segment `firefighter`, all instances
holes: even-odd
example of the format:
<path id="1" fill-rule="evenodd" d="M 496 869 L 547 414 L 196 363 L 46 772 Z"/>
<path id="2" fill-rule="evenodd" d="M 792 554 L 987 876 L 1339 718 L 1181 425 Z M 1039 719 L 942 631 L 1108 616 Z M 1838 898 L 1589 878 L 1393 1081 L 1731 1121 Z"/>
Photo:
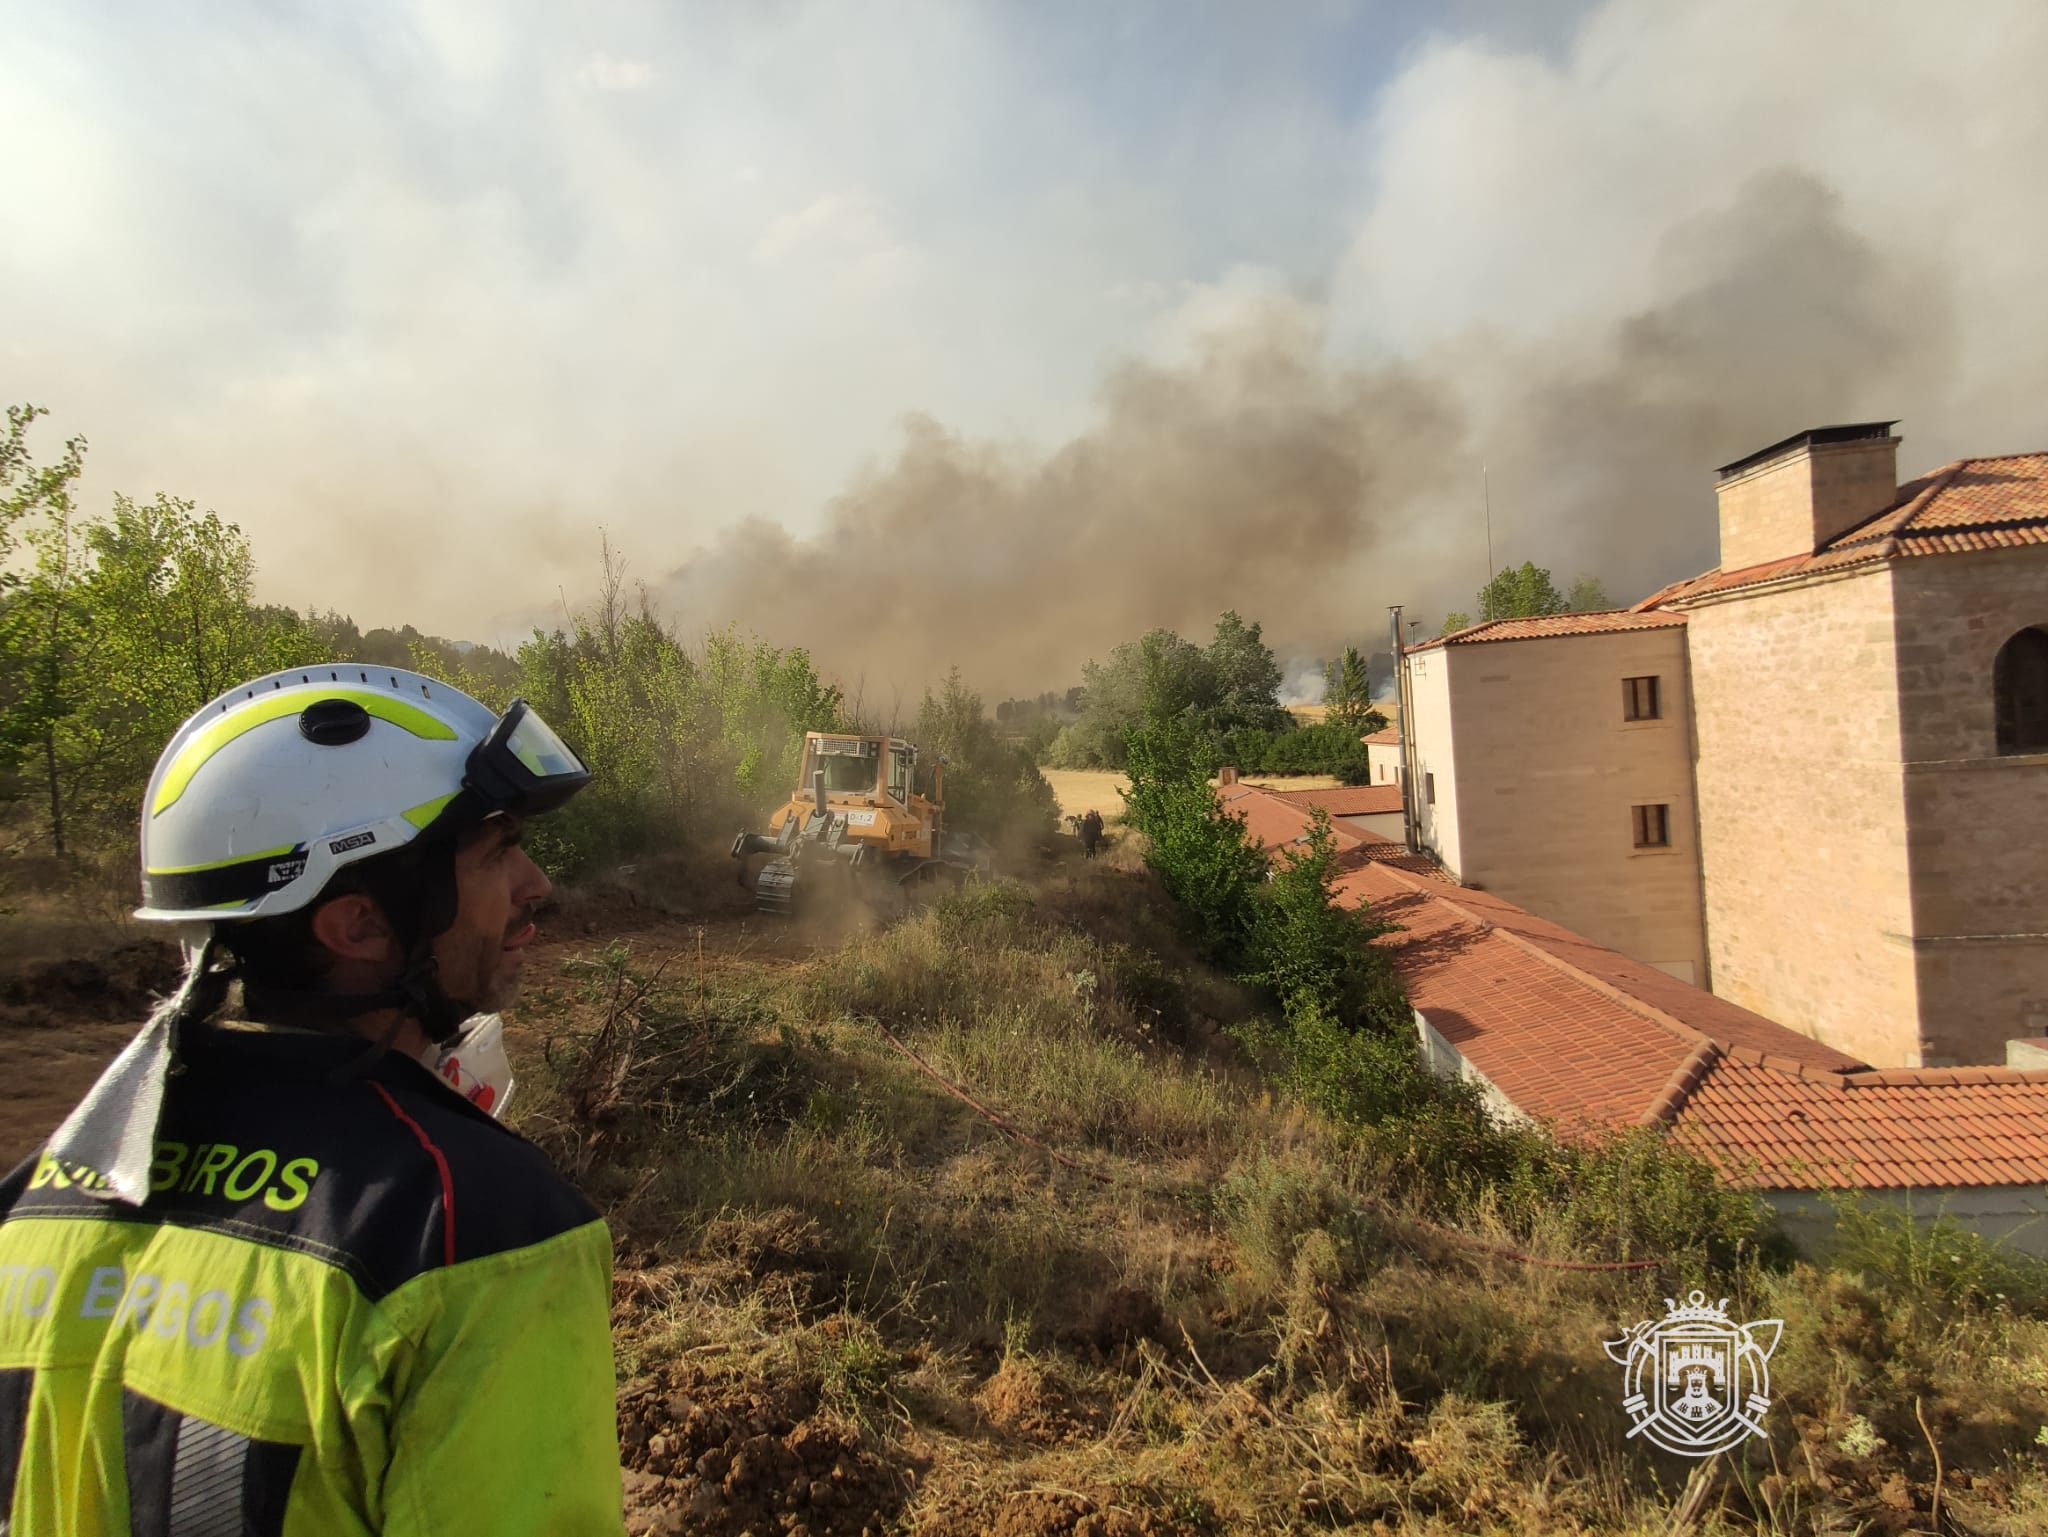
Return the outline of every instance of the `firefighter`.
<path id="1" fill-rule="evenodd" d="M 1086 856 L 1091 859 L 1095 857 L 1102 838 L 1103 830 L 1103 820 L 1097 810 L 1090 808 L 1081 820 L 1079 830 Z"/>
<path id="2" fill-rule="evenodd" d="M 623 1530 L 609 1325 L 611 1247 L 603 1220 L 532 1145 L 494 1120 L 510 1082 L 488 1036 L 515 991 L 548 880 L 519 845 L 526 820 L 557 808 L 590 779 L 584 765 L 522 701 L 500 715 L 442 683 L 395 669 L 327 665 L 265 676 L 212 701 L 182 726 L 157 763 L 142 811 L 143 919 L 173 927 L 187 955 L 183 980 L 43 1148 L 0 1186 L 0 1468 L 0 1531 L 85 1533 L 614 1534 Z"/>

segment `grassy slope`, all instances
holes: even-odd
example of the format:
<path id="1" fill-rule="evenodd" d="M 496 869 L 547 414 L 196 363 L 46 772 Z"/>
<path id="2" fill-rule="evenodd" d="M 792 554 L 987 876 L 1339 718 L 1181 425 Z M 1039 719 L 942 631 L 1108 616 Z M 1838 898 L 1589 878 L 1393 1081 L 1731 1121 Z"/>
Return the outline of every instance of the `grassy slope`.
<path id="1" fill-rule="evenodd" d="M 1985 1533 L 2048 1530 L 2048 1471 L 2031 1440 L 2048 1412 L 2048 1332 L 1938 1252 L 1877 1236 L 1867 1276 L 1749 1267 L 1729 1281 L 1734 1316 L 1788 1321 L 1773 1368 L 1772 1440 L 1687 1486 L 1690 1465 L 1625 1440 L 1618 1376 L 1599 1344 L 1703 1276 L 1532 1269 L 1435 1240 L 1374 1208 L 1389 1171 L 1373 1140 L 1325 1126 L 1266 1090 L 1224 1034 L 1253 1002 L 1183 954 L 1153 883 L 1121 857 L 1064 866 L 1033 889 L 990 887 L 885 930 L 810 949 L 795 935 L 728 946 L 674 924 L 571 960 L 521 1010 L 524 1030 L 552 1039 L 514 1112 L 608 1207 L 617 1237 L 621 1419 L 635 1532 L 1666 1531 L 1688 1497 L 1704 1531 L 1930 1530 L 1934 1463 L 1914 1409 L 1942 1451 L 1944 1517 Z M 882 1022 L 943 1075 L 1100 1177 L 1090 1179 L 999 1133 L 887 1044 Z"/>

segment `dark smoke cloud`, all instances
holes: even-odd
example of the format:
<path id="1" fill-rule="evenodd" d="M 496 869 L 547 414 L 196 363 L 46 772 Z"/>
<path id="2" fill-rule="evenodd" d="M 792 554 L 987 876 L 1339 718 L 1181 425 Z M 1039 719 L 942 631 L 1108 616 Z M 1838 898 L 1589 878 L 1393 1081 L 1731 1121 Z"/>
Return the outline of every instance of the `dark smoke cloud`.
<path id="1" fill-rule="evenodd" d="M 953 663 L 992 695 L 1065 685 L 1087 659 L 1156 624 L 1200 635 L 1226 607 L 1262 621 L 1282 655 L 1327 656 L 1344 644 L 1383 645 L 1385 603 L 1405 600 L 1433 625 L 1448 607 L 1468 605 L 1484 566 L 1477 466 L 1490 463 L 1498 560 L 1551 565 L 1560 581 L 1598 573 L 1619 603 L 1717 562 L 1711 467 L 1805 425 L 1909 412 L 1938 388 L 1948 333 L 1943 288 L 1848 229 L 1835 194 L 1811 174 L 1778 170 L 1753 178 L 1726 206 L 1671 228 L 1655 265 L 1666 298 L 1609 326 L 1547 346 L 1446 345 L 1417 363 L 1363 370 L 1333 364 L 1315 307 L 1268 293 L 1204 330 L 1186 362 L 1126 362 L 1106 383 L 1098 426 L 1050 455 L 962 439 L 928 416 L 906 422 L 898 457 L 838 497 L 817 537 L 797 540 L 772 524 L 745 524 L 670 575 L 659 595 L 678 614 L 742 620 L 766 635 L 804 645 L 873 692 L 914 689 Z"/>
<path id="2" fill-rule="evenodd" d="M 1684 221 L 1664 236 L 1655 267 L 1667 300 L 1625 317 L 1581 356 L 1520 357 L 1520 388 L 1482 427 L 1494 472 L 1496 544 L 1506 558 L 1601 574 L 1617 603 L 1719 563 L 1712 468 L 1808 426 L 1901 417 L 1907 432 L 1941 399 L 1954 339 L 1948 293 L 1938 276 L 1862 237 L 1845 225 L 1839 196 L 1810 173 L 1776 169 L 1743 185 L 1729 206 Z M 1926 451 L 1917 439 L 1901 470 Z"/>
<path id="3" fill-rule="evenodd" d="M 926 416 L 906 421 L 898 457 L 835 499 L 822 532 L 802 541 L 759 521 L 735 530 L 661 584 L 663 605 L 682 615 L 739 618 L 768 637 L 801 644 L 874 689 L 914 688 L 954 663 L 988 692 L 1036 691 L 1075 679 L 1083 661 L 1154 625 L 1203 634 L 1225 607 L 1264 619 L 1277 637 L 1352 634 L 1364 623 L 1357 598 L 1330 577 L 1356 568 L 1393 525 L 1439 493 L 1462 431 L 1458 411 L 1442 384 L 1406 366 L 1366 371 L 1330 367 L 1305 307 L 1269 296 L 1196 340 L 1192 359 L 1176 366 L 1129 361 L 1106 381 L 1098 426 L 1048 456 L 962 439 Z"/>

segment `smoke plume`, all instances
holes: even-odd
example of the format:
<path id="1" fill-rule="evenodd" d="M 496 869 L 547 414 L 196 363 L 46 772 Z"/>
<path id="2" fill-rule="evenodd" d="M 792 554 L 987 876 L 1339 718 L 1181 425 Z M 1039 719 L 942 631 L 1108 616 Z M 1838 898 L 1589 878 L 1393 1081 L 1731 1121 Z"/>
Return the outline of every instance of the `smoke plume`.
<path id="1" fill-rule="evenodd" d="M 763 634 L 807 645 L 855 678 L 913 684 L 953 663 L 988 690 L 1025 692 L 1074 680 L 1083 661 L 1154 625 L 1203 636 L 1226 606 L 1263 620 L 1276 637 L 1322 637 L 1355 622 L 1362 595 L 1343 586 L 1397 521 L 1440 494 L 1461 432 L 1455 404 L 1434 380 L 1406 366 L 1367 371 L 1330 367 L 1310 310 L 1282 298 L 1253 302 L 1192 342 L 1193 357 L 1175 366 L 1127 361 L 1106 382 L 1098 425 L 1049 455 L 962 439 L 928 417 L 906 422 L 898 456 L 836 498 L 818 535 L 798 540 L 771 523 L 746 523 L 674 573 L 659 594 L 674 613 L 742 616 Z"/>
<path id="2" fill-rule="evenodd" d="M 1655 256 L 1661 300 L 1552 345 L 1462 339 L 1379 369 L 1345 368 L 1331 361 L 1326 309 L 1256 290 L 1199 307 L 1184 360 L 1124 363 L 1108 379 L 1097 425 L 1050 454 L 965 440 L 925 416 L 906 422 L 898 457 L 837 497 L 819 534 L 801 540 L 768 523 L 747 523 L 672 573 L 659 592 L 672 611 L 743 618 L 766 634 L 805 644 L 856 676 L 903 685 L 955 664 L 987 689 L 1027 693 L 1075 679 L 1083 661 L 1156 624 L 1201 637 L 1224 607 L 1262 621 L 1281 655 L 1329 656 L 1346 643 L 1383 649 L 1386 603 L 1405 602 L 1433 626 L 1449 607 L 1470 607 L 1486 565 L 1480 464 L 1488 461 L 1496 565 L 1531 559 L 1554 569 L 1560 588 L 1581 572 L 1600 575 L 1618 603 L 1717 563 L 1711 467 L 1804 426 L 1913 411 L 1939 396 L 1951 339 L 1946 288 L 1848 229 L 1836 194 L 1809 173 L 1774 169 L 1667 233 Z"/>
<path id="3" fill-rule="evenodd" d="M 252 538 L 264 598 L 505 645 L 576 607 L 594 586 L 600 525 L 684 633 L 729 620 L 795 644 L 884 713 L 955 663 L 988 698 L 1066 687 L 1086 660 L 1157 624 L 1198 637 L 1233 607 L 1289 659 L 1385 649 L 1387 603 L 1432 628 L 1484 584 L 1491 560 L 1599 576 L 1617 602 L 1716 564 L 1712 467 L 1810 425 L 1899 417 L 1909 475 L 1959 456 L 2048 448 L 2048 330 L 2038 323 L 2048 201 L 2030 192 L 2048 161 L 2048 8 L 2035 1 L 1471 0 L 1433 9 L 1344 0 L 1270 16 L 1235 7 L 916 6 L 884 29 L 860 6 L 589 5 L 512 17 L 482 0 L 379 0 L 323 18 L 231 0 L 203 16 L 149 7 L 115 29 L 84 7 L 25 7 L 0 54 L 0 133 L 25 149 L 0 268 L 0 383 L 92 440 L 86 498 L 171 491 L 238 521 Z"/>

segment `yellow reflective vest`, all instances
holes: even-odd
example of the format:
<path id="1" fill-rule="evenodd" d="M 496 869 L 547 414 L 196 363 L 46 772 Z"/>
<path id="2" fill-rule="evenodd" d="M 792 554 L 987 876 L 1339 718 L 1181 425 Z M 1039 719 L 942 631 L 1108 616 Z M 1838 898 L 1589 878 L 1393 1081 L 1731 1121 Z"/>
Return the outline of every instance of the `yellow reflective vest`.
<path id="1" fill-rule="evenodd" d="M 615 1534 L 623 1530 L 609 1317 L 611 1248 L 604 1222 L 534 1148 L 402 1055 L 366 1060 L 364 1042 L 331 1035 L 212 1027 L 187 1029 L 156 1129 L 149 1198 L 140 1208 L 92 1195 L 93 1172 L 38 1154 L 0 1184 L 0 1516 L 0 1533 L 284 1537 Z"/>

